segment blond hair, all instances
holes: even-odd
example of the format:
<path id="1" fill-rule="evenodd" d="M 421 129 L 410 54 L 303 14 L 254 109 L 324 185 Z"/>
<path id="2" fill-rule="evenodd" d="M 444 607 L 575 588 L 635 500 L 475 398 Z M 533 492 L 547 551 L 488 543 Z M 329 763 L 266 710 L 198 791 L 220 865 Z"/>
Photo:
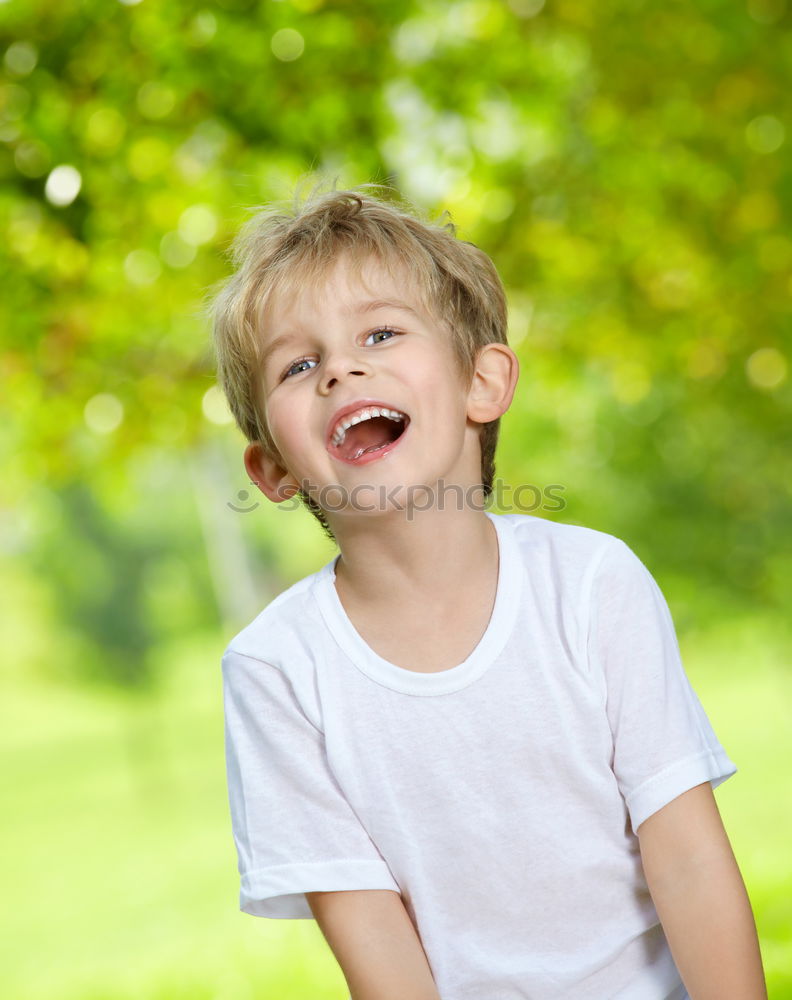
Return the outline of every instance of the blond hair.
<path id="1" fill-rule="evenodd" d="M 297 197 L 290 212 L 274 206 L 259 212 L 243 227 L 232 248 L 234 272 L 213 300 L 212 309 L 218 379 L 237 424 L 249 442 L 259 442 L 267 453 L 277 458 L 279 454 L 263 416 L 260 360 L 263 342 L 260 332 L 264 305 L 274 290 L 289 285 L 321 282 L 343 253 L 358 272 L 371 257 L 390 269 L 399 268 L 411 277 L 428 311 L 449 328 L 461 376 L 469 385 L 480 348 L 489 343 L 507 343 L 507 307 L 503 286 L 491 259 L 473 244 L 458 239 L 452 222 L 441 225 L 424 221 L 390 190 L 371 184 L 355 189 L 314 193 L 301 203 Z M 499 419 L 481 425 L 481 483 L 485 499 L 492 493 Z M 333 535 L 322 510 L 302 491 L 299 495 L 332 539 Z"/>

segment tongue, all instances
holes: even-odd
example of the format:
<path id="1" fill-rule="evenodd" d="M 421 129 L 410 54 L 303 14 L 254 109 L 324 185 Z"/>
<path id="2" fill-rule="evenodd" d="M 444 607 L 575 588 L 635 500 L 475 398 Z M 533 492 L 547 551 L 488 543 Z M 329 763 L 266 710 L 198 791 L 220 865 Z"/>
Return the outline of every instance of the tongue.
<path id="1" fill-rule="evenodd" d="M 344 457 L 348 459 L 355 459 L 367 452 L 375 450 L 388 444 L 394 439 L 392 422 L 385 418 L 380 417 L 367 420 L 348 428 L 341 450 Z"/>

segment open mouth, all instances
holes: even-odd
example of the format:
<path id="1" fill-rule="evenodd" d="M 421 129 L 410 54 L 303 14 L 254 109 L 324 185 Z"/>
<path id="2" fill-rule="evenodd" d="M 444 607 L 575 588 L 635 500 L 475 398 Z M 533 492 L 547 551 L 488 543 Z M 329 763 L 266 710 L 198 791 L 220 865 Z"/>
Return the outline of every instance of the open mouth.
<path id="1" fill-rule="evenodd" d="M 367 407 L 339 421 L 331 439 L 329 447 L 331 452 L 346 462 L 356 464 L 361 464 L 382 456 L 393 448 L 403 435 L 410 421 L 407 415 L 399 411 L 383 407 Z"/>

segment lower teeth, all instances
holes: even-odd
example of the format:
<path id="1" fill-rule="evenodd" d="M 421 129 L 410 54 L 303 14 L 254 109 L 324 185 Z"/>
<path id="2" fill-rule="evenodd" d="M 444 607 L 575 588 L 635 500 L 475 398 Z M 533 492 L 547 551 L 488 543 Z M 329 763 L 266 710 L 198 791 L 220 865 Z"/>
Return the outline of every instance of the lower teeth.
<path id="1" fill-rule="evenodd" d="M 353 461 L 355 461 L 364 455 L 375 451 L 380 450 L 387 445 L 382 445 L 380 446 L 371 446 L 364 449 L 360 449 L 353 457 Z"/>

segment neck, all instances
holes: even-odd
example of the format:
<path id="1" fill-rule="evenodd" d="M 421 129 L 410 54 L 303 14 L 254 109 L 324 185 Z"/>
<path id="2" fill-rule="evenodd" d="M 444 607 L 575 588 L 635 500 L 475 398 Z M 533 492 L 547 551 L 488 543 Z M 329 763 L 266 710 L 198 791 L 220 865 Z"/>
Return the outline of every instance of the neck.
<path id="1" fill-rule="evenodd" d="M 494 526 L 483 511 L 465 506 L 461 509 L 413 511 L 409 521 L 401 511 L 398 516 L 380 515 L 373 524 L 371 518 L 340 519 L 342 523 L 332 525 L 341 553 L 336 568 L 337 589 L 342 598 L 387 606 L 418 604 L 430 598 L 435 602 L 449 601 L 497 564 L 498 545 Z"/>

